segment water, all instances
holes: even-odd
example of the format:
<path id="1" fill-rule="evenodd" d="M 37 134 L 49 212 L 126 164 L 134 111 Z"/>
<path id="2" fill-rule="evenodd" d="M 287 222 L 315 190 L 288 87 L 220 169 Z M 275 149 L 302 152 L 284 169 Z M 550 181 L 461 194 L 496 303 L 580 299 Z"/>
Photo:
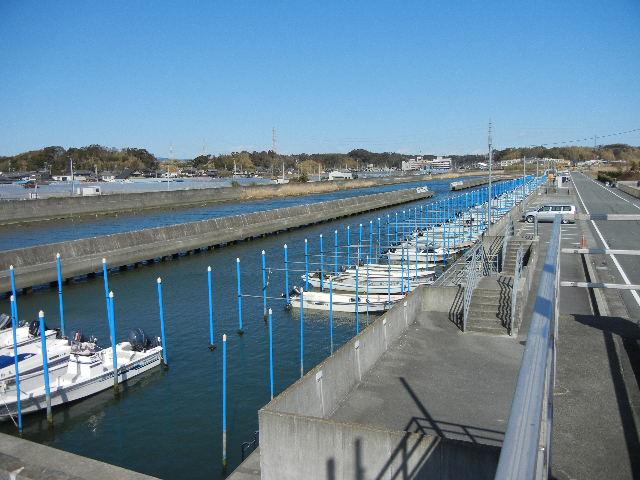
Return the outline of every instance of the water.
<path id="1" fill-rule="evenodd" d="M 305 228 L 171 261 L 110 274 L 110 285 L 116 296 L 116 317 L 120 340 L 124 339 L 127 329 L 140 326 L 151 335 L 160 335 L 155 279 L 161 275 L 163 282 L 169 361 L 169 370 L 155 369 L 131 384 L 116 398 L 110 390 L 86 400 L 54 410 L 54 430 L 48 430 L 43 413 L 25 417 L 24 438 L 166 479 L 221 479 L 221 340 L 223 331 L 228 334 L 228 444 L 229 472 L 240 463 L 241 443 L 250 439 L 258 426 L 257 411 L 269 401 L 268 330 L 262 319 L 262 298 L 244 298 L 244 337 L 235 333 L 238 327 L 235 264 L 235 257 L 241 258 L 243 290 L 245 294 L 261 296 L 261 249 L 267 251 L 267 267 L 283 268 L 283 244 L 288 243 L 291 264 L 290 285 L 301 284 L 302 265 L 304 238 L 309 238 L 311 254 L 318 254 L 318 235 L 324 233 L 326 255 L 333 254 L 333 229 L 339 229 L 341 245 L 345 242 L 346 224 L 352 225 L 352 244 L 357 242 L 357 225 L 398 210 L 409 209 L 408 205 Z M 97 335 L 102 346 L 109 342 L 102 277 L 65 285 L 65 319 L 68 333 L 80 328 L 87 335 Z M 273 322 L 276 395 L 299 377 L 299 310 L 285 311 L 282 299 L 268 301 L 273 313 Z M 305 372 L 330 354 L 328 318 L 327 314 L 305 311 Z M 19 298 L 20 319 L 33 319 L 42 308 L 50 326 L 58 326 L 58 303 L 55 289 L 44 288 Z M 209 351 L 207 283 L 207 265 L 213 266 L 217 350 Z M 355 316 L 347 314 L 335 317 L 334 340 L 336 348 L 355 334 Z M 284 272 L 275 270 L 270 273 L 268 295 L 278 297 L 284 290 Z M 448 182 L 432 182 L 429 187 L 439 193 L 448 192 Z M 9 422 L 0 427 L 7 433 L 15 433 L 15 427 Z M 9 311 L 8 301 L 2 300 L 0 311 Z M 363 326 L 367 324 L 367 315 L 360 315 Z"/>
<path id="2" fill-rule="evenodd" d="M 172 210 L 154 210 L 96 217 L 85 217 L 27 224 L 0 226 L 0 250 L 5 250 L 26 247 L 46 243 L 50 243 L 148 228 L 209 219 L 219 217 L 325 201 L 410 188 L 426 185 L 439 193 L 449 192 L 449 180 L 426 182 L 416 182 L 339 191 L 321 194 L 209 205 L 202 207 L 179 208 Z"/>

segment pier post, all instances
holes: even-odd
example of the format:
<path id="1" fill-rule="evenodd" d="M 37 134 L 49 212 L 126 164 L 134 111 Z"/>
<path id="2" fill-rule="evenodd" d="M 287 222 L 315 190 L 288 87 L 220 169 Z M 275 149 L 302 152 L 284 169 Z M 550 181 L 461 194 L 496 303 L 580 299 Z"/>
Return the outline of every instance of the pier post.
<path id="1" fill-rule="evenodd" d="M 17 306 L 15 300 L 15 296 L 11 294 L 10 301 L 11 305 L 12 327 L 13 342 L 14 362 L 16 385 L 16 396 L 18 424 L 18 430 L 21 435 L 23 428 L 22 415 L 22 409 L 21 394 L 20 381 L 19 362 L 17 342 L 17 332 L 16 330 L 18 325 L 17 312 Z"/>
<path id="2" fill-rule="evenodd" d="M 17 298 L 16 286 L 15 277 L 15 273 L 14 266 L 10 265 L 9 269 L 10 273 L 11 291 L 14 298 L 15 308 L 15 314 L 16 322 L 19 323 L 18 309 Z"/>
<path id="3" fill-rule="evenodd" d="M 391 258 L 387 257 L 387 266 L 388 280 L 387 291 L 388 301 L 390 304 L 391 300 L 391 268 L 390 259 Z"/>
<path id="4" fill-rule="evenodd" d="M 272 310 L 273 309 L 269 308 L 268 313 L 269 340 L 269 358 L 270 380 L 270 397 L 272 401 L 274 397 L 274 373 L 273 350 L 273 339 L 272 316 Z"/>
<path id="5" fill-rule="evenodd" d="M 262 250 L 261 254 L 262 266 L 262 286 L 263 308 L 263 320 L 266 321 L 267 319 L 267 290 L 266 267 L 266 257 L 265 250 Z"/>
<path id="6" fill-rule="evenodd" d="M 38 313 L 41 339 L 41 343 L 43 362 L 43 372 L 45 389 L 46 405 L 46 415 L 49 426 L 53 425 L 52 409 L 51 404 L 51 397 L 49 377 L 47 346 L 47 341 L 46 337 L 44 313 L 41 309 Z"/>
<path id="7" fill-rule="evenodd" d="M 285 308 L 289 308 L 291 305 L 289 295 L 289 282 L 288 249 L 287 244 L 284 244 L 284 254 L 285 276 L 285 300 L 286 298 Z"/>
<path id="8" fill-rule="evenodd" d="M 397 246 L 398 240 L 398 213 L 396 210 L 395 215 L 395 243 Z"/>
<path id="9" fill-rule="evenodd" d="M 323 291 L 324 289 L 324 254 L 323 239 L 323 235 L 321 234 L 319 235 L 320 251 L 320 290 Z"/>
<path id="10" fill-rule="evenodd" d="M 114 295 L 112 291 L 109 294 L 108 304 L 109 312 L 109 323 L 111 340 L 112 352 L 113 365 L 114 379 L 114 390 L 117 394 L 119 390 L 118 379 L 117 352 L 116 335 L 116 325 L 115 316 L 114 299 Z"/>
<path id="11" fill-rule="evenodd" d="M 102 258 L 103 276 L 103 282 L 104 286 L 105 296 L 107 315 L 108 321 L 110 321 L 109 298 L 109 291 L 108 268 L 106 258 Z"/>
<path id="12" fill-rule="evenodd" d="M 351 265 L 350 261 L 351 251 L 351 242 L 350 227 L 348 224 L 347 229 L 347 263 L 346 261 L 347 267 Z"/>
<path id="13" fill-rule="evenodd" d="M 331 356 L 333 353 L 334 342 L 333 339 L 333 277 L 330 278 L 329 295 L 329 323 L 330 345 L 330 350 Z"/>
<path id="14" fill-rule="evenodd" d="M 210 340 L 209 349 L 212 350 L 216 349 L 214 333 L 215 332 L 214 325 L 214 317 L 213 296 L 213 292 L 212 285 L 213 287 L 212 274 L 212 267 L 208 265 L 207 270 L 208 292 L 209 321 L 210 335 Z"/>
<path id="15" fill-rule="evenodd" d="M 236 257 L 237 288 L 238 315 L 239 322 L 238 335 L 243 335 L 244 331 L 243 326 L 242 298 L 241 281 L 241 276 L 240 259 Z"/>
<path id="16" fill-rule="evenodd" d="M 157 288 L 158 298 L 159 312 L 161 327 L 161 339 L 163 352 L 162 353 L 162 360 L 164 365 L 169 366 L 167 349 L 166 345 L 165 326 L 164 306 L 163 297 L 162 282 L 161 277 L 157 277 Z M 115 322 L 114 325 L 115 328 Z"/>
<path id="17" fill-rule="evenodd" d="M 222 358 L 222 461 L 223 471 L 226 471 L 227 465 L 227 335 L 223 333 Z"/>
<path id="18" fill-rule="evenodd" d="M 359 280 L 359 266 L 360 265 L 356 264 L 355 271 L 355 307 L 356 329 L 356 334 L 358 334 L 360 330 L 359 317 L 359 284 L 358 286 Z"/>
<path id="19" fill-rule="evenodd" d="M 304 243 L 304 247 L 305 267 L 305 290 L 309 290 L 309 262 L 308 245 L 308 241 L 305 237 Z"/>
<path id="20" fill-rule="evenodd" d="M 301 289 L 300 292 L 300 378 L 302 378 L 304 374 L 304 289 Z"/>
<path id="21" fill-rule="evenodd" d="M 338 229 L 334 230 L 334 275 L 338 275 L 339 256 L 339 252 L 338 233 Z"/>
<path id="22" fill-rule="evenodd" d="M 373 222 L 374 221 L 370 220 L 369 225 L 369 241 L 368 258 L 371 259 L 373 258 Z"/>
<path id="23" fill-rule="evenodd" d="M 56 254 L 57 277 L 58 295 L 59 303 L 60 321 L 61 335 L 64 339 L 65 335 L 64 309 L 63 293 L 62 288 L 63 281 L 62 276 L 62 268 L 60 252 Z"/>
<path id="24" fill-rule="evenodd" d="M 381 219 L 379 216 L 377 219 L 377 248 L 376 253 L 377 251 L 377 257 L 379 258 L 381 254 Z"/>
<path id="25" fill-rule="evenodd" d="M 357 253 L 358 251 L 357 261 L 358 265 L 360 263 L 362 256 L 363 233 L 363 225 L 361 222 L 359 225 L 359 235 L 358 248 Z"/>
<path id="26" fill-rule="evenodd" d="M 367 326 L 369 322 L 369 314 L 370 316 L 369 309 L 369 265 L 370 259 L 371 258 L 367 257 L 366 268 L 366 314 Z"/>

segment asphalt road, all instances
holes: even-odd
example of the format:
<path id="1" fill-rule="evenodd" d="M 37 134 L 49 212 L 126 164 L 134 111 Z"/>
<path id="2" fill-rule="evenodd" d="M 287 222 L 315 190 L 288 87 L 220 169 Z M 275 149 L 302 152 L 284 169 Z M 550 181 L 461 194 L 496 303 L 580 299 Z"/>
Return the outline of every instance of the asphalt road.
<path id="1" fill-rule="evenodd" d="M 586 213 L 595 214 L 640 214 L 640 200 L 630 196 L 614 188 L 609 188 L 580 173 L 572 174 L 572 179 L 579 195 L 579 209 Z M 600 248 L 640 250 L 640 221 L 596 221 L 588 223 Z M 640 284 L 640 256 L 621 255 L 601 256 L 618 284 Z M 640 296 L 638 291 L 621 291 L 619 293 L 628 313 L 628 317 L 640 323 Z"/>

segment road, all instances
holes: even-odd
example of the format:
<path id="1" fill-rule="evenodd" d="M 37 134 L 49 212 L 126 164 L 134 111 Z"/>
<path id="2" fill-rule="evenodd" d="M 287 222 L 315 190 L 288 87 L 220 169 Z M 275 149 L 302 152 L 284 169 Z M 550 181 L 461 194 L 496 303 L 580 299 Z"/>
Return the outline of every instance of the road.
<path id="1" fill-rule="evenodd" d="M 616 189 L 606 187 L 581 173 L 571 175 L 579 197 L 579 208 L 586 213 L 595 214 L 640 214 L 640 200 L 630 196 Z M 640 221 L 590 221 L 589 225 L 600 248 L 622 249 L 640 249 Z M 615 283 L 640 284 L 640 256 L 620 255 L 601 256 L 599 274 L 606 269 L 614 277 Z M 640 323 L 640 296 L 638 291 L 619 291 L 618 293 L 626 309 L 627 317 Z"/>

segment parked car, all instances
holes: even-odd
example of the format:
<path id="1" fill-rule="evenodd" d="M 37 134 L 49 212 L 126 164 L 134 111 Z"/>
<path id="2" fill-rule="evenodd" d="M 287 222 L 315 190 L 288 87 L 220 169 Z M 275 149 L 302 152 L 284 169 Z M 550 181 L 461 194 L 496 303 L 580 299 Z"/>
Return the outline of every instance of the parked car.
<path id="1" fill-rule="evenodd" d="M 562 204 L 549 204 L 547 205 L 543 205 L 535 210 L 527 211 L 522 217 L 523 220 L 529 223 L 533 223 L 537 217 L 539 222 L 554 222 L 556 215 L 562 215 L 562 223 L 575 223 L 575 218 L 576 208 L 574 205 Z"/>

